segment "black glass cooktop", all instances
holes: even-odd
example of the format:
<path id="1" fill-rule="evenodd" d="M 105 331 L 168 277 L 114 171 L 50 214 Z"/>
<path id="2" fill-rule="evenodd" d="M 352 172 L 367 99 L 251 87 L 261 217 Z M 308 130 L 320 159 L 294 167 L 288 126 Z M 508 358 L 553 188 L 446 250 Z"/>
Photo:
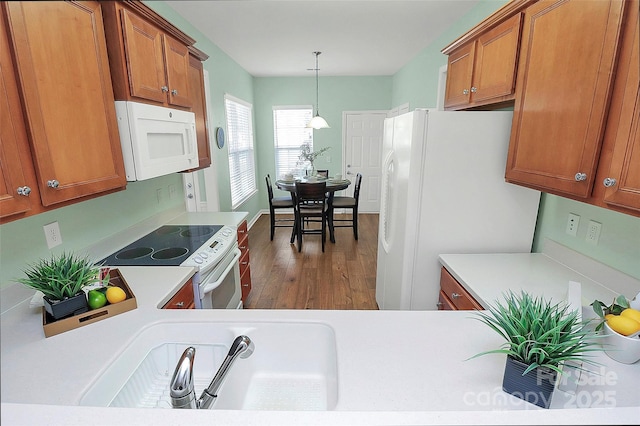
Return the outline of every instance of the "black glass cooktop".
<path id="1" fill-rule="evenodd" d="M 202 246 L 216 233 L 221 229 L 223 225 L 166 225 L 159 228 L 107 257 L 100 262 L 108 266 L 177 266 L 182 264 L 188 257 Z"/>

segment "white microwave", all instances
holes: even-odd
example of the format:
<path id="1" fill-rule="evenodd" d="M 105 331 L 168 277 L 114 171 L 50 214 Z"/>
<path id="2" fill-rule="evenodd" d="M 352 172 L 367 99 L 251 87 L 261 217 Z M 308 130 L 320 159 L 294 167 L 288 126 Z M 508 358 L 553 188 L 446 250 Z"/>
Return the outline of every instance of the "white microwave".
<path id="1" fill-rule="evenodd" d="M 116 101 L 115 105 L 127 181 L 135 181 L 144 180 L 198 167 L 198 157 L 195 124 L 195 114 L 191 112 L 129 101 Z"/>

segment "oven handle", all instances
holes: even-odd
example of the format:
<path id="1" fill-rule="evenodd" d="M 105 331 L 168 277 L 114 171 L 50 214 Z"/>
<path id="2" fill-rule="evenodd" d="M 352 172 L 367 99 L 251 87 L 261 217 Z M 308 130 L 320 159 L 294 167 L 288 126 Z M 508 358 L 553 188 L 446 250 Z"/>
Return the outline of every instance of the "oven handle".
<path id="1" fill-rule="evenodd" d="M 225 269 L 221 275 L 219 279 L 212 283 L 208 283 L 204 285 L 201 291 L 203 295 L 212 291 L 216 288 L 222 283 L 229 273 L 234 267 L 238 263 L 241 253 L 241 252 L 238 248 L 234 248 L 234 258 Z"/>

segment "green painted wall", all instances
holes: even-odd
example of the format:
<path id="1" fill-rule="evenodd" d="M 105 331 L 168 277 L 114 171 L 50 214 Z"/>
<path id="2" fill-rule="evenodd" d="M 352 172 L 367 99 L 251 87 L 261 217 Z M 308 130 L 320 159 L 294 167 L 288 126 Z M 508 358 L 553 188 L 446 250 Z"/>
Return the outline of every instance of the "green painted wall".
<path id="1" fill-rule="evenodd" d="M 0 226 L 0 287 L 4 287 L 21 275 L 24 266 L 50 254 L 44 236 L 42 225 L 59 221 L 63 244 L 55 248 L 51 252 L 80 250 L 106 237 L 162 212 L 183 208 L 184 202 L 181 177 L 178 173 L 167 176 L 128 184 L 126 190 L 5 224 Z M 196 46 L 211 57 L 203 64 L 209 73 L 213 127 L 225 125 L 223 98 L 225 92 L 253 103 L 253 77 L 171 9 L 162 2 L 146 2 L 150 6 L 196 40 Z M 231 210 L 228 170 L 227 150 L 214 148 L 212 152 L 213 164 L 217 171 L 220 184 L 220 209 Z M 242 206 L 241 210 L 259 211 L 258 198 L 253 198 L 254 206 Z M 177 192 L 170 200 L 168 185 L 175 185 Z M 156 192 L 159 188 L 163 193 L 162 201 L 158 203 Z"/>
<path id="2" fill-rule="evenodd" d="M 640 218 L 630 216 L 587 204 L 543 193 L 534 242 L 533 251 L 540 252 L 546 238 L 556 241 L 576 251 L 599 261 L 634 277 L 640 279 Z M 397 73 L 393 77 L 393 86 L 392 105 L 396 106 L 409 101 L 411 109 L 418 107 L 431 107 L 436 106 L 438 74 L 439 68 L 447 62 L 446 56 L 440 50 L 507 2 L 502 0 L 484 0 L 441 35 L 436 41 L 426 48 Z M 590 219 L 602 223 L 602 229 L 599 243 L 595 246 L 585 241 L 586 229 Z M 577 237 L 571 237 L 564 232 L 569 212 L 579 214 L 581 218 Z"/>
<path id="3" fill-rule="evenodd" d="M 182 181 L 180 175 L 175 174 L 142 182 L 129 183 L 126 190 L 0 226 L 0 286 L 4 286 L 20 275 L 24 265 L 49 255 L 41 225 L 56 221 L 60 224 L 63 243 L 54 252 L 78 250 L 159 213 L 183 207 Z M 324 157 L 318 165 L 336 171 L 342 161 L 342 112 L 357 110 L 383 110 L 408 102 L 411 108 L 435 106 L 437 96 L 438 69 L 446 62 L 446 57 L 439 52 L 442 48 L 504 4 L 505 0 L 483 0 L 392 77 L 320 77 L 320 111 L 333 128 L 314 131 L 315 142 L 318 147 L 331 146 L 329 164 Z M 258 194 L 237 209 L 249 212 L 249 218 L 267 207 L 263 176 L 274 171 L 272 105 L 315 104 L 315 87 L 313 77 L 286 78 L 254 78 L 163 2 L 151 1 L 146 3 L 196 40 L 196 46 L 211 56 L 204 64 L 210 78 L 212 127 L 225 126 L 223 96 L 227 93 L 252 103 L 254 107 Z M 559 197 L 543 195 L 533 251 L 540 251 L 543 239 L 549 238 L 635 277 L 640 279 L 640 219 Z M 228 172 L 227 149 L 212 148 L 213 165 L 218 177 L 221 210 L 231 210 Z M 602 223 L 600 243 L 596 247 L 585 242 L 584 237 L 589 218 Z M 577 237 L 570 237 L 564 233 L 567 215 L 571 212 L 582 216 Z M 169 200 L 168 185 L 175 185 L 178 190 L 177 196 Z M 163 194 L 162 202 L 158 203 L 156 193 L 159 188 Z"/>
<path id="4" fill-rule="evenodd" d="M 327 169 L 333 174 L 342 170 L 342 112 L 362 110 L 390 110 L 391 90 L 391 77 L 325 77 L 319 76 L 320 93 L 319 97 L 320 113 L 327 121 L 331 128 L 327 129 L 314 130 L 314 148 L 331 147 L 328 151 L 315 162 L 318 169 Z M 274 131 L 272 110 L 274 106 L 297 105 L 316 105 L 315 77 L 299 77 L 297 78 L 255 78 L 254 83 L 256 135 L 257 157 L 261 208 L 268 209 L 267 193 L 264 189 L 264 178 L 267 173 L 275 177 L 275 167 Z"/>

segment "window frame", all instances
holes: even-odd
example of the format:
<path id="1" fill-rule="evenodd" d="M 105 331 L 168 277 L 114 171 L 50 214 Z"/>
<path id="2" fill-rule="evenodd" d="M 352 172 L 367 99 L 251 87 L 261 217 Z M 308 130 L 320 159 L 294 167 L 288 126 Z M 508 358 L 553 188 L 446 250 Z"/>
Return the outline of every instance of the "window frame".
<path id="1" fill-rule="evenodd" d="M 274 148 L 274 155 L 275 177 L 279 178 L 287 173 L 293 173 L 294 175 L 300 171 L 304 166 L 300 164 L 298 158 L 300 151 L 300 146 L 306 143 L 308 143 L 313 151 L 313 145 L 314 137 L 312 128 L 306 128 L 308 122 L 313 116 L 313 105 L 280 105 L 272 107 L 273 128 Z M 277 112 L 298 111 L 305 110 L 305 116 L 300 118 L 300 124 L 294 127 L 278 126 L 277 116 Z M 279 147 L 279 141 L 285 139 L 287 135 L 278 132 L 281 130 L 285 133 L 287 128 L 300 131 L 305 133 L 307 138 L 302 137 L 298 144 L 288 144 L 284 143 Z M 279 153 L 283 151 L 295 151 L 295 155 L 287 154 L 288 161 L 281 161 Z M 288 169 L 281 170 L 281 163 L 287 163 Z M 293 159 L 295 156 L 295 164 Z"/>
<path id="2" fill-rule="evenodd" d="M 225 125 L 227 129 L 226 136 L 226 144 L 228 151 L 229 176 L 230 180 L 230 190 L 232 210 L 234 210 L 241 205 L 258 192 L 256 180 L 255 137 L 253 127 L 253 104 L 235 97 L 229 94 L 224 94 Z M 237 146 L 243 144 L 236 140 L 235 132 L 231 129 L 229 113 L 228 102 L 234 103 L 248 109 L 248 116 L 246 124 L 250 141 L 250 147 Z M 232 172 L 235 168 L 234 163 L 241 163 L 244 161 L 250 161 L 250 167 L 244 168 L 238 173 Z M 246 153 L 248 158 L 244 159 L 240 158 L 242 153 Z M 233 123 L 234 127 L 238 127 L 238 123 Z M 234 185 L 238 185 L 242 188 L 234 188 Z M 234 200 L 235 193 L 238 198 Z M 252 172 L 247 176 L 248 171 Z M 246 185 L 246 189 L 241 187 Z M 237 181 L 238 177 L 242 180 Z"/>

